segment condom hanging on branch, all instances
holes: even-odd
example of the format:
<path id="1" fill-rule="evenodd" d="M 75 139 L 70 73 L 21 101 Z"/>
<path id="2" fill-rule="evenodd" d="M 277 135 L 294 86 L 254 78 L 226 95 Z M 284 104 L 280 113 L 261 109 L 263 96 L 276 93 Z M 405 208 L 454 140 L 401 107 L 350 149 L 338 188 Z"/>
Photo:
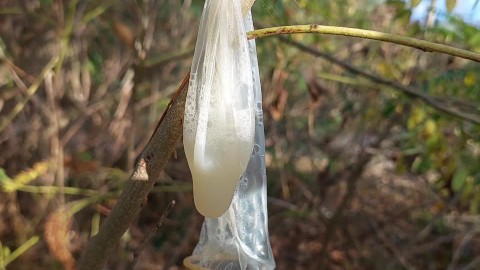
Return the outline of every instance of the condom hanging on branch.
<path id="1" fill-rule="evenodd" d="M 265 163 L 264 159 L 265 147 L 261 93 L 255 41 L 247 41 L 246 32 L 254 29 L 250 11 L 242 11 L 242 2 L 247 0 L 206 0 L 200 26 L 191 72 L 191 77 L 187 97 L 184 126 L 184 146 L 190 168 L 192 172 L 195 204 L 199 212 L 205 216 L 199 241 L 192 255 L 184 260 L 185 266 L 192 269 L 274 269 L 275 265 L 268 237 L 268 226 Z"/>
<path id="2" fill-rule="evenodd" d="M 239 176 L 245 171 L 254 143 L 254 100 L 251 62 L 250 60 L 243 16 L 239 0 L 210 0 L 205 3 L 191 70 L 191 75 L 185 108 L 184 127 L 184 146 L 188 162 L 193 178 L 193 188 L 195 204 L 201 214 L 208 217 L 217 217 L 223 214 L 229 206 L 232 199 Z"/>

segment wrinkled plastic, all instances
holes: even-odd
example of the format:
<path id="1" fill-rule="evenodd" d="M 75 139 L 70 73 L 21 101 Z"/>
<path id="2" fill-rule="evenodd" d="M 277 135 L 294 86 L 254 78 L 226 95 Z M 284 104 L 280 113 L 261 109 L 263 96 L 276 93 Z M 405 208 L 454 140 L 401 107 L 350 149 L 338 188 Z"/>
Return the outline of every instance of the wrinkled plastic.
<path id="1" fill-rule="evenodd" d="M 247 270 L 267 270 L 274 269 L 275 265 L 269 241 L 268 226 L 265 159 L 265 141 L 263 123 L 262 100 L 255 41 L 251 40 L 249 44 L 249 52 L 252 69 L 251 75 L 253 79 L 255 110 L 255 142 L 246 171 L 242 174 L 237 183 L 235 192 L 231 206 L 220 218 L 206 218 L 203 224 L 199 242 L 194 250 L 192 255 L 184 260 L 184 265 L 191 269 Z M 250 12 L 245 19 L 246 31 L 254 30 Z"/>
<path id="2" fill-rule="evenodd" d="M 209 217 L 217 217 L 223 214 L 230 205 L 239 176 L 245 171 L 254 144 L 254 109 L 252 73 L 242 9 L 241 1 L 235 0 L 207 0 L 203 12 L 191 70 L 191 77 L 187 96 L 184 121 L 184 145 L 187 158 L 193 179 L 193 187 L 194 199 L 197 210 L 203 215 Z"/>

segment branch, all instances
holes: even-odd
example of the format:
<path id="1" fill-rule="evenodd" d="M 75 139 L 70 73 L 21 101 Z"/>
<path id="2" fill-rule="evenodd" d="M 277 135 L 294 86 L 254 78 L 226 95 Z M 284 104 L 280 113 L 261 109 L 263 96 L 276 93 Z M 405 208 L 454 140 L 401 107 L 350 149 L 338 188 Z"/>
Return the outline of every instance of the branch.
<path id="1" fill-rule="evenodd" d="M 102 225 L 98 234 L 90 239 L 88 243 L 84 254 L 79 264 L 79 270 L 89 270 L 102 269 L 108 258 L 121 237 L 126 231 L 138 213 L 141 208 L 145 203 L 148 194 L 174 151 L 175 144 L 181 136 L 182 132 L 182 125 L 189 75 L 187 75 L 169 104 L 161 118 L 158 125 L 149 142 L 144 150 L 117 203 Z"/>
<path id="2" fill-rule="evenodd" d="M 173 209 L 176 203 L 173 199 L 164 211 L 159 220 L 153 229 L 147 235 L 141 244 L 138 248 L 134 253 L 134 259 L 129 269 L 134 269 L 135 266 L 141 254 L 147 245 L 152 239 L 159 228 L 162 226 L 166 219 L 168 215 Z"/>
<path id="3" fill-rule="evenodd" d="M 330 55 L 308 46 L 304 44 L 281 36 L 277 37 L 282 41 L 295 47 L 303 51 L 324 59 L 343 68 L 352 74 L 359 75 L 377 83 L 384 85 L 401 92 L 412 98 L 416 98 L 436 109 L 447 114 L 467 121 L 475 124 L 480 125 L 480 119 L 479 117 L 469 113 L 461 111 L 462 108 L 467 108 L 470 106 L 464 106 L 460 108 L 455 108 L 449 105 L 450 102 L 447 100 L 445 101 L 439 98 L 433 97 L 414 89 L 396 82 L 388 80 L 373 74 L 368 73 L 349 64 L 337 59 Z"/>
<path id="4" fill-rule="evenodd" d="M 480 54 L 473 52 L 441 44 L 404 36 L 362 29 L 332 26 L 327 26 L 315 24 L 305 25 L 283 26 L 267 28 L 251 31 L 247 33 L 247 38 L 252 39 L 276 35 L 304 33 L 310 33 L 336 35 L 362 38 L 381 41 L 403 45 L 419 49 L 425 51 L 442 53 L 472 60 L 476 62 L 480 62 Z"/>

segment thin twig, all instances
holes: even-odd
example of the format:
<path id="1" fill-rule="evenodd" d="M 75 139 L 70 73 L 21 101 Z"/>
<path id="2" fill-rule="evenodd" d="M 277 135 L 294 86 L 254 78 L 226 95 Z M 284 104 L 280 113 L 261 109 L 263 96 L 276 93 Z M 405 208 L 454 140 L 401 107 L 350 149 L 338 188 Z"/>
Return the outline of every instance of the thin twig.
<path id="1" fill-rule="evenodd" d="M 447 114 L 467 121 L 475 124 L 480 125 L 480 118 L 470 114 L 458 110 L 447 104 L 443 104 L 448 102 L 436 97 L 433 97 L 414 89 L 403 85 L 366 72 L 333 57 L 316 49 L 299 42 L 280 36 L 278 38 L 282 41 L 310 54 L 324 59 L 345 69 L 353 74 L 362 76 L 374 82 L 384 85 L 401 92 L 412 98 L 416 98 L 436 109 Z"/>
<path id="2" fill-rule="evenodd" d="M 142 63 L 144 68 L 155 68 L 169 61 L 182 59 L 193 55 L 194 49 L 194 47 L 188 47 L 188 48 L 159 55 L 150 57 L 151 58 L 147 59 Z"/>
<path id="3" fill-rule="evenodd" d="M 405 254 L 402 253 L 394 246 L 395 245 L 386 240 L 388 239 L 383 232 L 379 229 L 377 224 L 374 222 L 370 220 L 369 222 L 376 232 L 375 234 L 378 238 L 378 239 L 388 252 L 392 253 L 400 264 L 401 264 L 404 269 L 415 269 L 408 261 L 405 255 Z"/>
<path id="4" fill-rule="evenodd" d="M 478 265 L 480 265 L 480 256 L 477 257 L 467 265 L 463 268 L 460 270 L 465 270 L 478 269 Z"/>
<path id="5" fill-rule="evenodd" d="M 134 253 L 134 259 L 131 265 L 130 269 L 134 269 L 135 266 L 142 252 L 153 237 L 158 229 L 162 226 L 169 213 L 172 211 L 175 205 L 175 200 L 172 200 L 166 208 L 160 218 L 158 222 L 145 238 L 141 245 L 140 246 Z"/>
<path id="6" fill-rule="evenodd" d="M 60 133 L 59 114 L 56 103 L 55 96 L 55 91 L 53 81 L 53 77 L 54 75 L 52 71 L 49 71 L 45 77 L 45 91 L 47 95 L 47 103 L 49 107 L 51 112 L 51 116 L 49 118 L 52 131 L 53 131 L 50 138 L 51 150 L 51 156 L 53 167 L 54 176 L 55 182 L 59 190 L 58 196 L 59 202 L 61 205 L 65 204 L 65 198 L 63 190 L 65 186 L 64 179 L 64 168 L 64 153 L 63 148 L 60 143 Z"/>
<path id="7" fill-rule="evenodd" d="M 40 74 L 30 86 L 27 91 L 27 96 L 23 98 L 20 102 L 18 102 L 14 108 L 0 123 L 0 132 L 2 132 L 11 122 L 23 109 L 31 97 L 35 94 L 39 87 L 42 83 L 47 75 L 57 64 L 59 60 L 59 57 L 55 56 L 47 63 L 43 69 Z"/>
<path id="8" fill-rule="evenodd" d="M 457 248 L 454 252 L 452 259 L 449 265 L 448 266 L 447 270 L 451 270 L 458 269 L 457 264 L 463 252 L 466 247 L 472 240 L 475 235 L 476 232 L 473 230 L 469 230 L 467 234 L 463 236 L 461 241 Z"/>
<path id="9" fill-rule="evenodd" d="M 364 156 L 359 163 L 355 167 L 351 169 L 349 174 L 345 177 L 347 181 L 347 189 L 346 193 L 342 198 L 340 204 L 335 211 L 330 221 L 327 223 L 324 236 L 325 236 L 322 242 L 322 249 L 320 255 L 320 269 L 327 269 L 328 253 L 328 247 L 335 234 L 342 219 L 344 210 L 348 208 L 355 195 L 356 187 L 358 179 L 363 172 L 364 169 L 369 160 L 370 160 L 368 156 Z"/>
<path id="10" fill-rule="evenodd" d="M 480 54 L 446 45 L 441 44 L 404 36 L 369 30 L 353 28 L 333 26 L 329 26 L 314 24 L 302 25 L 284 26 L 265 28 L 248 32 L 246 36 L 250 39 L 285 34 L 309 33 L 347 36 L 375 40 L 398 44 L 407 46 L 419 49 L 423 51 L 443 53 L 475 61 L 480 63 Z"/>

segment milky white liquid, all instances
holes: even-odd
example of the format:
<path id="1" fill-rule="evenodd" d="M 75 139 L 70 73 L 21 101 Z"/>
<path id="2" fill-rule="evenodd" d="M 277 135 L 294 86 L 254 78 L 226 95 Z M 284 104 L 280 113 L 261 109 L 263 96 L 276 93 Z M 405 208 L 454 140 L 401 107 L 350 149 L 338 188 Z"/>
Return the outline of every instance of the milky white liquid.
<path id="1" fill-rule="evenodd" d="M 220 217 L 228 208 L 232 200 L 239 177 L 245 170 L 252 152 L 254 141 L 254 132 L 255 112 L 249 94 L 253 94 L 251 90 L 251 85 L 239 83 L 234 87 L 225 83 L 219 83 L 217 78 L 210 91 L 204 91 L 199 99 L 191 93 L 187 97 L 186 112 L 184 120 L 184 147 L 193 179 L 193 191 L 196 208 L 201 214 L 207 217 Z M 245 96 L 235 97 L 239 92 Z"/>
<path id="2" fill-rule="evenodd" d="M 227 138 L 217 138 L 216 145 L 210 146 L 207 144 L 208 149 L 204 152 L 195 154 L 195 150 L 200 151 L 195 147 L 194 142 L 188 140 L 184 140 L 187 159 L 189 163 L 193 179 L 194 199 L 197 210 L 203 215 L 207 217 L 217 217 L 223 214 L 229 207 L 234 194 L 236 185 L 240 176 L 245 170 L 249 160 L 253 147 L 253 141 L 238 140 L 234 140 Z"/>

